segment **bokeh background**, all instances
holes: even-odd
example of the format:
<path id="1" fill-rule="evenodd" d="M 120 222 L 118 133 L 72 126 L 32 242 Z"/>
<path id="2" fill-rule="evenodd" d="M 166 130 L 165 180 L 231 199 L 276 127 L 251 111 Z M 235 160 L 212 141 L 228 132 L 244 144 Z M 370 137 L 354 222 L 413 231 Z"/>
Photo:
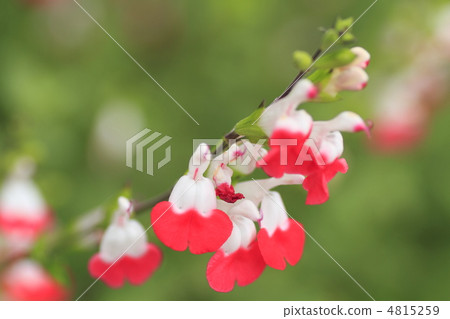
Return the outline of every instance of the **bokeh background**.
<path id="1" fill-rule="evenodd" d="M 296 74 L 291 57 L 294 50 L 301 49 L 313 53 L 320 44 L 321 28 L 330 26 L 337 17 L 359 16 L 372 2 L 367 0 L 307 1 L 248 0 L 244 1 L 114 0 L 79 1 L 120 44 L 185 107 L 201 125 L 197 125 L 71 0 L 10 0 L 2 2 L 0 13 L 0 173 L 3 180 L 17 156 L 28 155 L 34 157 L 38 166 L 35 180 L 54 211 L 61 227 L 106 201 L 127 183 L 132 186 L 134 199 L 144 200 L 167 190 L 185 172 L 192 149 L 192 138 L 219 138 L 229 131 L 237 121 L 247 115 L 264 99 L 271 101 L 282 92 Z M 450 203 L 449 96 L 447 92 L 430 118 L 426 133 L 413 147 L 400 151 L 381 152 L 361 134 L 347 135 L 345 155 L 350 165 L 350 172 L 335 179 L 331 185 L 331 200 L 320 206 L 304 206 L 305 193 L 300 187 L 281 188 L 288 211 L 303 223 L 309 233 L 377 300 L 450 300 Z M 148 282 L 139 287 L 129 286 L 114 290 L 99 282 L 82 297 L 86 300 L 369 300 L 368 296 L 308 237 L 300 264 L 282 271 L 268 268 L 255 283 L 226 294 L 217 293 L 208 287 L 204 272 L 210 255 L 194 255 L 165 248 L 150 230 L 148 238 L 162 247 L 165 257 L 161 267 Z M 429 40 L 435 15 L 447 1 L 380 1 L 353 28 L 359 44 L 371 52 L 370 82 L 365 91 L 345 94 L 342 101 L 329 104 L 308 104 L 304 106 L 316 119 L 329 119 L 343 110 L 354 111 L 369 119 L 375 116 L 378 97 L 383 94 L 386 82 L 402 69 L 409 68 L 416 53 L 408 43 L 425 43 Z M 172 161 L 151 176 L 125 166 L 125 141 L 145 127 L 172 137 Z M 69 267 L 74 286 L 71 297 L 75 298 L 92 283 L 85 264 L 97 248 L 74 251 L 60 260 Z M 149 226 L 149 212 L 138 216 L 145 226 Z"/>

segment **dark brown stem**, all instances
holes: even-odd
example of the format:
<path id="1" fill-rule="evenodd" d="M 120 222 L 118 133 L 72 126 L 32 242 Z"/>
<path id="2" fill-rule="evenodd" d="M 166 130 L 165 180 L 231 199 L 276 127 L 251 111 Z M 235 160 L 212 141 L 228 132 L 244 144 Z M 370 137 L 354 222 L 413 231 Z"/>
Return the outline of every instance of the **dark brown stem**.
<path id="1" fill-rule="evenodd" d="M 136 202 L 133 204 L 134 210 L 135 213 L 138 214 L 142 212 L 149 211 L 154 206 L 158 203 L 162 201 L 167 201 L 172 191 L 172 187 L 171 189 L 157 196 L 147 200 L 140 202 Z"/>
<path id="2" fill-rule="evenodd" d="M 294 79 L 289 85 L 283 93 L 273 101 L 275 102 L 285 97 L 289 94 L 293 87 L 298 81 L 304 77 L 304 75 L 310 70 L 301 70 Z M 312 57 L 313 62 L 314 61 L 318 58 L 322 51 L 323 50 L 319 49 L 318 48 Z"/>

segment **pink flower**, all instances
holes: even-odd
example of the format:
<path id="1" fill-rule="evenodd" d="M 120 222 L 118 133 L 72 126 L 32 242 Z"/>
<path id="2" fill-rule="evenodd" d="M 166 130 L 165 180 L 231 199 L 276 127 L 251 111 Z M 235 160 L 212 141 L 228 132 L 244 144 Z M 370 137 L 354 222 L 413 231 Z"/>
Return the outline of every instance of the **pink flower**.
<path id="1" fill-rule="evenodd" d="M 1 286 L 6 300 L 31 301 L 58 301 L 68 299 L 69 295 L 67 289 L 50 276 L 41 266 L 32 260 L 25 259 L 16 262 L 6 269 L 2 277 Z"/>
<path id="2" fill-rule="evenodd" d="M 327 94 L 334 97 L 341 91 L 347 90 L 356 91 L 364 89 L 367 85 L 369 78 L 367 74 L 364 70 L 370 63 L 370 54 L 364 49 L 360 47 L 353 47 L 350 51 L 356 55 L 355 59 L 347 65 L 333 69 L 330 79 L 322 91 Z"/>
<path id="3" fill-rule="evenodd" d="M 139 285 L 145 282 L 160 265 L 162 258 L 162 254 L 160 250 L 156 245 L 147 242 L 144 228 L 135 220 L 130 220 L 129 217 L 132 208 L 130 203 L 125 197 L 119 197 L 119 209 L 114 217 L 113 223 L 108 227 L 103 236 L 100 246 L 100 252 L 94 255 L 90 260 L 88 266 L 89 272 L 94 278 L 98 278 L 114 289 L 122 286 L 126 280 L 135 285 Z"/>
<path id="4" fill-rule="evenodd" d="M 296 264 L 300 259 L 302 254 L 305 238 L 305 233 L 301 224 L 288 217 L 283 203 L 280 194 L 272 191 L 267 194 L 263 199 L 261 205 L 261 211 L 262 219 L 260 223 L 261 229 L 258 233 L 257 237 L 260 250 L 264 260 L 267 265 L 273 268 L 281 270 L 285 269 L 286 265 L 285 259 L 292 266 Z"/>
<path id="5" fill-rule="evenodd" d="M 222 211 L 217 208 L 216 197 L 216 193 L 213 182 L 209 179 L 203 176 L 211 160 L 211 154 L 206 144 L 201 144 L 194 153 L 190 161 L 189 170 L 187 175 L 181 177 L 176 184 L 169 198 L 169 201 L 164 201 L 157 204 L 153 209 L 151 213 L 151 219 L 154 231 L 158 238 L 166 245 L 174 250 L 183 251 L 189 246 L 190 251 L 195 254 L 199 254 L 215 251 L 220 248 L 230 235 L 233 227 L 232 223 L 227 215 Z"/>

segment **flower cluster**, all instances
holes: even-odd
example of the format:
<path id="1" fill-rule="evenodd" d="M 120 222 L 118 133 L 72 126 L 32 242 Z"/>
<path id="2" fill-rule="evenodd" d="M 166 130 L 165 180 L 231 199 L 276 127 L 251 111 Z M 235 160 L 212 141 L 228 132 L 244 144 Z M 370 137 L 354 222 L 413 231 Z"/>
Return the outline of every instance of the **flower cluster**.
<path id="1" fill-rule="evenodd" d="M 300 73 L 284 93 L 267 107 L 261 106 L 251 114 L 237 123 L 232 130 L 212 152 L 207 144 L 199 143 L 189 161 L 187 173 L 180 177 L 163 201 L 149 201 L 151 225 L 146 229 L 133 216 L 134 211 L 144 211 L 143 205 L 133 204 L 128 195 L 114 197 L 114 207 L 98 209 L 66 228 L 56 228 L 51 211 L 31 178 L 33 170 L 29 164 L 20 163 L 0 190 L 0 261 L 6 265 L 0 274 L 0 296 L 6 299 L 31 300 L 61 300 L 69 298 L 67 271 L 46 257 L 61 252 L 70 240 L 75 248 L 99 245 L 87 264 L 87 269 L 92 277 L 112 288 L 119 288 L 126 284 L 139 285 L 147 281 L 160 266 L 163 258 L 162 251 L 147 240 L 146 231 L 152 229 L 163 244 L 176 251 L 188 250 L 193 254 L 212 253 L 206 268 L 206 278 L 211 288 L 219 292 L 231 292 L 236 285 L 246 286 L 258 279 L 267 267 L 283 271 L 289 265 L 294 266 L 301 260 L 307 233 L 302 224 L 287 211 L 281 195 L 275 188 L 282 185 L 293 185 L 306 191 L 306 204 L 315 205 L 325 203 L 330 197 L 328 183 L 339 173 L 347 173 L 348 165 L 343 155 L 344 141 L 341 132 L 370 132 L 370 128 L 360 116 L 350 111 L 343 112 L 328 120 L 314 120 L 302 105 L 308 102 L 327 102 L 337 100 L 342 90 L 364 90 L 368 81 L 366 70 L 370 59 L 369 52 L 359 47 L 349 49 L 340 46 L 351 41 L 352 34 L 348 33 L 338 46 L 321 60 L 304 52 L 296 52 Z M 339 19 L 334 29 L 328 30 L 319 52 L 323 50 L 326 43 L 339 41 L 339 33 L 346 33 L 352 21 Z M 43 236 L 52 228 L 54 236 Z"/>
<path id="2" fill-rule="evenodd" d="M 355 132 L 364 131 L 369 135 L 369 128 L 359 115 L 346 111 L 327 121 L 316 121 L 304 110 L 296 110 L 300 104 L 315 99 L 324 89 L 328 95 L 332 85 L 334 94 L 341 90 L 363 89 L 368 77 L 363 70 L 369 63 L 369 54 L 361 48 L 353 48 L 355 57 L 349 64 L 334 70 L 325 87 L 317 86 L 307 79 L 299 80 L 287 95 L 268 106 L 251 125 L 260 128 L 268 138 L 268 143 L 253 143 L 241 136 L 224 151 L 214 157 L 206 144 L 199 144 L 190 160 L 187 174 L 181 177 L 175 185 L 168 200 L 158 203 L 151 211 L 152 226 L 158 238 L 167 246 L 178 251 L 190 250 L 192 254 L 214 253 L 207 265 L 206 276 L 210 286 L 218 292 L 230 292 L 236 283 L 240 286 L 248 285 L 257 279 L 267 266 L 281 270 L 285 269 L 287 263 L 294 265 L 301 259 L 305 238 L 305 232 L 302 225 L 287 213 L 280 194 L 272 189 L 280 185 L 302 185 L 307 192 L 306 204 L 322 204 L 329 198 L 328 183 L 338 172 L 345 173 L 349 167 L 342 155 L 344 148 L 341 132 Z M 267 174 L 269 178 L 238 180 L 250 176 L 258 167 Z"/>

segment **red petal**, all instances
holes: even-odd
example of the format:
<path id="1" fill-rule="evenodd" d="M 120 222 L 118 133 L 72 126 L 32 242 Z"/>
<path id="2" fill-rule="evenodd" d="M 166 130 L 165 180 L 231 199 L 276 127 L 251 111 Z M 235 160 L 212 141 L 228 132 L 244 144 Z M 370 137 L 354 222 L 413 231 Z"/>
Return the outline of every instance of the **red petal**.
<path id="1" fill-rule="evenodd" d="M 89 272 L 94 278 L 98 278 L 104 282 L 104 283 L 113 288 L 120 288 L 124 284 L 125 276 L 125 272 L 123 266 L 123 258 L 119 259 L 115 264 L 111 266 L 112 263 L 106 263 L 101 259 L 99 254 L 95 254 L 90 260 L 88 264 L 88 268 Z"/>
<path id="2" fill-rule="evenodd" d="M 4 295 L 3 297 L 7 300 L 24 301 L 58 301 L 67 300 L 69 296 L 68 292 L 65 288 L 52 278 L 49 276 L 45 278 L 41 279 L 38 284 L 31 282 L 27 282 L 7 283 L 2 286 Z"/>
<path id="3" fill-rule="evenodd" d="M 30 218 L 22 217 L 21 214 L 13 212 L 3 211 L 0 210 L 0 230 L 6 234 L 12 233 L 16 233 L 21 234 L 22 237 L 26 237 L 35 238 L 46 229 L 50 227 L 53 220 L 51 212 L 49 210 L 43 213 L 38 213 Z"/>
<path id="4" fill-rule="evenodd" d="M 312 205 L 321 204 L 325 202 L 329 199 L 329 192 L 327 184 L 337 173 L 337 172 L 346 173 L 348 169 L 347 163 L 345 159 L 341 158 L 336 160 L 332 163 L 321 167 L 314 173 L 306 177 L 303 183 L 303 188 L 308 191 L 306 202 L 307 205 Z"/>
<path id="5" fill-rule="evenodd" d="M 306 140 L 307 135 L 297 132 L 294 133 L 284 129 L 277 129 L 272 135 L 269 141 L 270 150 L 264 158 L 258 162 L 258 166 L 262 168 L 268 176 L 279 178 L 285 173 L 295 173 L 299 166 L 296 162 Z M 296 145 L 277 145 L 278 143 L 274 143 L 274 139 L 283 140 L 296 140 Z M 286 158 L 280 158 L 285 156 L 281 150 L 283 147 L 283 152 L 286 152 Z"/>
<path id="6" fill-rule="evenodd" d="M 212 257 L 208 263 L 206 274 L 210 287 L 219 292 L 228 292 L 232 290 L 236 281 L 239 286 L 244 286 L 248 285 L 257 279 L 262 273 L 265 267 L 265 263 L 262 257 L 256 240 L 254 240 L 247 249 L 242 248 L 229 255 L 225 255 L 222 250 L 217 251 Z"/>
<path id="7" fill-rule="evenodd" d="M 286 265 L 285 259 L 292 266 L 296 264 L 300 259 L 302 255 L 305 238 L 305 233 L 301 224 L 292 219 L 289 219 L 289 225 L 287 229 L 283 230 L 278 228 L 270 237 L 266 229 L 262 228 L 259 232 L 257 236 L 259 247 L 265 262 L 270 267 L 281 270 L 285 269 Z"/>
<path id="8" fill-rule="evenodd" d="M 128 279 L 131 284 L 135 285 L 139 285 L 145 282 L 159 266 L 162 260 L 162 253 L 160 249 L 155 245 L 151 243 L 147 243 L 147 251 L 141 256 L 137 258 L 129 256 L 124 256 L 124 269 L 125 275 Z"/>
<path id="9" fill-rule="evenodd" d="M 325 178 L 324 174 L 322 172 L 318 172 L 309 176 L 307 176 L 303 182 L 303 187 L 307 192 L 306 205 L 316 205 L 321 204 L 325 202 L 329 199 L 329 192 Z"/>
<path id="10" fill-rule="evenodd" d="M 158 204 L 154 207 L 151 213 L 151 219 L 154 231 L 158 238 L 166 245 L 174 250 L 183 251 L 189 246 L 190 251 L 194 254 L 199 254 L 217 251 L 230 236 L 232 229 L 232 223 L 228 216 L 222 211 L 216 209 L 210 212 L 210 215 L 206 217 L 202 215 L 194 209 L 191 209 L 182 213 L 175 213 L 170 202 L 165 201 Z"/>

